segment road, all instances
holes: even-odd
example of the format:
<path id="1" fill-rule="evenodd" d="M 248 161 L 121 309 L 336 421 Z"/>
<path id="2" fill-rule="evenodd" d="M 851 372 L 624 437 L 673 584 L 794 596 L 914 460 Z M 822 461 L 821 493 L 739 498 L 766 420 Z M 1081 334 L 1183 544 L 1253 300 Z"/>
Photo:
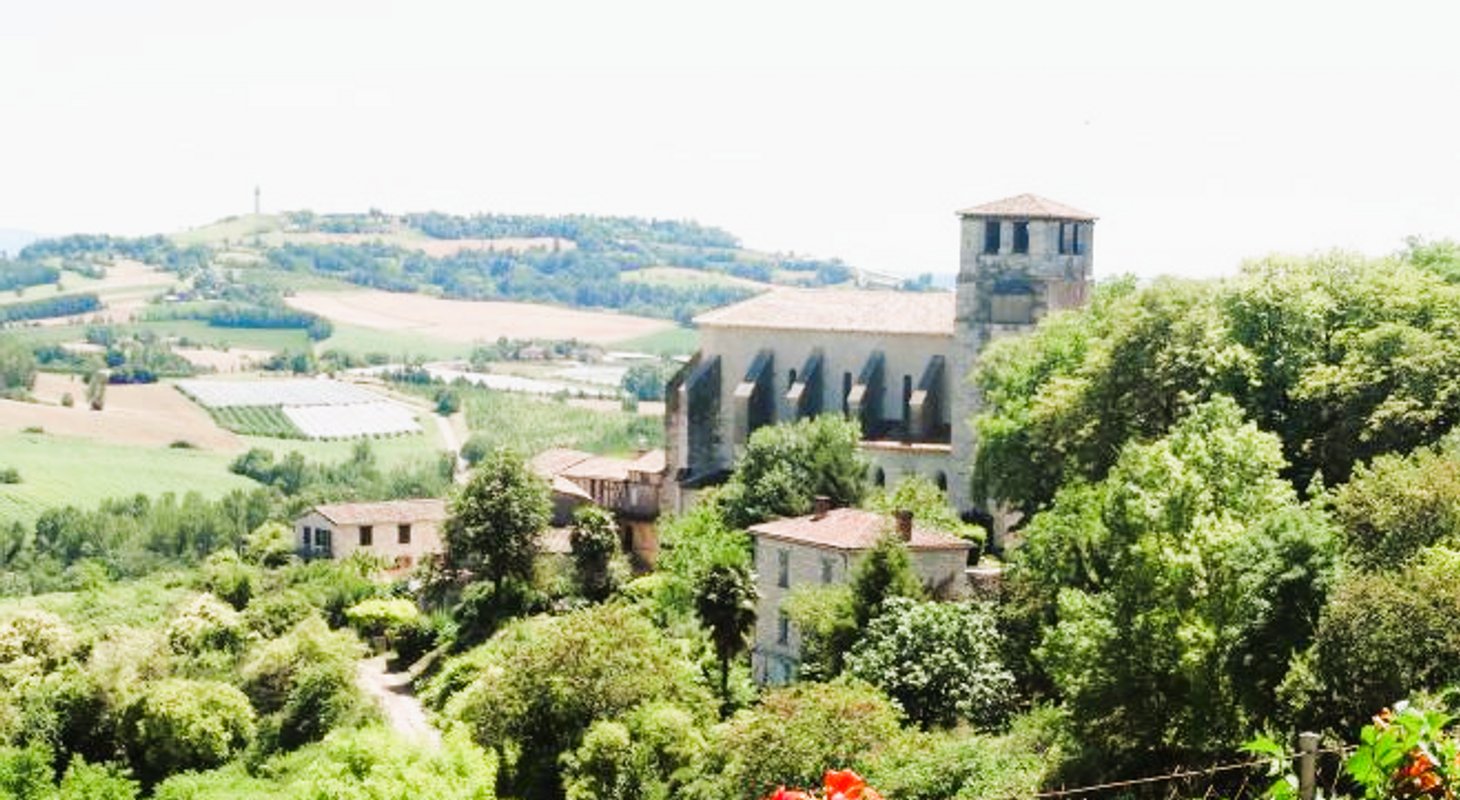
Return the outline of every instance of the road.
<path id="1" fill-rule="evenodd" d="M 382 655 L 359 661 L 357 673 L 357 684 L 381 709 L 390 727 L 406 738 L 419 743 L 439 748 L 441 741 L 440 732 L 430 724 L 425 711 L 413 693 L 408 673 L 387 673 L 386 657 Z"/>

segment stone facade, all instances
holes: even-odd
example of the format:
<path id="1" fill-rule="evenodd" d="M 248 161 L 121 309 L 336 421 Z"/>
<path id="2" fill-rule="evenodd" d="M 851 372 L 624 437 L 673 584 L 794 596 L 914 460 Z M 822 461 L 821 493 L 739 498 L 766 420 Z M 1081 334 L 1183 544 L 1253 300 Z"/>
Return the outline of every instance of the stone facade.
<path id="1" fill-rule="evenodd" d="M 314 507 L 294 521 L 296 549 L 305 558 L 332 558 L 340 561 L 359 551 L 383 558 L 394 568 L 405 569 L 415 566 L 425 556 L 438 554 L 443 551 L 441 528 L 446 518 L 444 502 L 439 500 L 409 500 L 376 503 L 336 504 Z"/>
<path id="2" fill-rule="evenodd" d="M 977 390 L 969 380 L 980 352 L 992 339 L 1028 332 L 1045 314 L 1084 303 L 1091 277 L 1094 217 L 1030 194 L 958 211 L 961 220 L 960 269 L 955 293 L 926 293 L 778 289 L 698 318 L 701 349 L 668 387 L 666 417 L 668 479 L 663 496 L 665 510 L 684 510 L 694 489 L 717 482 L 730 471 L 756 427 L 823 413 L 840 413 L 861 420 L 873 479 L 889 484 L 918 473 L 947 488 L 952 503 L 969 514 L 984 505 L 970 493 L 975 441 L 970 421 L 981 405 Z"/>
<path id="3" fill-rule="evenodd" d="M 802 635 L 783 613 L 783 604 L 797 588 L 847 584 L 857 564 L 874 543 L 878 535 L 895 533 L 895 522 L 874 513 L 852 509 L 838 509 L 818 521 L 816 515 L 753 526 L 750 531 L 754 547 L 753 562 L 759 596 L 751 656 L 752 675 L 759 684 L 782 684 L 794 679 L 800 661 Z M 919 529 L 908 545 L 914 570 L 934 597 L 954 600 L 967 594 L 966 565 L 970 546 L 952 535 Z M 819 524 L 828 527 L 827 535 L 813 534 Z"/>

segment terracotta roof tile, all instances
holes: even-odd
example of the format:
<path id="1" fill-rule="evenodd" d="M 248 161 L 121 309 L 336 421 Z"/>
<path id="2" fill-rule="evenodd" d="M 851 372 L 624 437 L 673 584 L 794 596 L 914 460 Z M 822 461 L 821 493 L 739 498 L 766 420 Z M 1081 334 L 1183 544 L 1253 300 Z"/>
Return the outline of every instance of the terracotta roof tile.
<path id="1" fill-rule="evenodd" d="M 830 511 L 820 518 L 812 515 L 774 520 L 749 527 L 749 532 L 754 535 L 844 550 L 866 550 L 874 546 L 881 537 L 895 529 L 895 521 L 889 516 L 866 510 L 850 508 L 839 508 Z M 950 533 L 921 526 L 915 522 L 909 549 L 917 550 L 971 549 L 970 543 Z"/>
<path id="2" fill-rule="evenodd" d="M 374 524 L 394 524 L 445 520 L 448 516 L 445 501 L 440 499 L 414 499 L 393 501 L 325 504 L 316 506 L 312 509 L 336 524 L 345 525 Z"/>
<path id="3" fill-rule="evenodd" d="M 955 296 L 952 292 L 907 292 L 837 289 L 804 289 L 778 288 L 738 303 L 710 311 L 695 318 L 696 324 L 703 326 L 759 328 L 817 331 L 951 336 L 954 330 Z"/>
<path id="4" fill-rule="evenodd" d="M 569 467 L 595 457 L 591 453 L 565 448 L 551 448 L 535 455 L 529 462 L 527 466 L 535 473 L 544 478 L 551 478 L 561 473 Z"/>
<path id="5" fill-rule="evenodd" d="M 1022 194 L 1017 196 L 1007 198 L 961 210 L 957 212 L 959 216 L 994 216 L 1023 217 L 1037 219 L 1064 219 L 1080 221 L 1095 221 L 1096 217 L 1088 213 L 1064 204 L 1032 194 Z"/>

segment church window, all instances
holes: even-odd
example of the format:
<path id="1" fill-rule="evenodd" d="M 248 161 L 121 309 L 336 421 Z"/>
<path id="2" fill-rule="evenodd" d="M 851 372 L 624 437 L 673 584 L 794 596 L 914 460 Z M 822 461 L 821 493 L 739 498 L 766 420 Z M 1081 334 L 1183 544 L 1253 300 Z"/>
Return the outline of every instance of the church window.
<path id="1" fill-rule="evenodd" d="M 1027 254 L 1029 251 L 1029 222 L 1014 222 L 1012 251 L 1017 254 Z"/>
<path id="2" fill-rule="evenodd" d="M 853 386 L 853 378 L 851 372 L 844 372 L 843 378 L 842 397 L 842 411 L 845 416 L 850 416 L 850 396 Z"/>
<path id="3" fill-rule="evenodd" d="M 990 220 L 985 222 L 984 246 L 983 251 L 986 254 L 994 254 L 998 253 L 1000 247 L 1001 229 L 1001 222 L 997 220 Z"/>
<path id="4" fill-rule="evenodd" d="M 796 384 L 797 380 L 797 371 L 794 369 L 790 369 L 788 375 L 788 380 L 787 387 L 792 387 Z"/>
<path id="5" fill-rule="evenodd" d="M 911 375 L 905 375 L 903 379 L 902 404 L 902 421 L 905 427 L 911 425 L 911 401 L 913 390 L 913 383 Z"/>
<path id="6" fill-rule="evenodd" d="M 880 487 L 884 487 L 886 483 L 885 471 L 880 466 L 874 470 L 873 481 L 875 486 Z"/>
<path id="7" fill-rule="evenodd" d="M 943 471 L 938 471 L 935 476 L 935 482 L 939 490 L 946 492 L 948 485 L 947 474 Z"/>

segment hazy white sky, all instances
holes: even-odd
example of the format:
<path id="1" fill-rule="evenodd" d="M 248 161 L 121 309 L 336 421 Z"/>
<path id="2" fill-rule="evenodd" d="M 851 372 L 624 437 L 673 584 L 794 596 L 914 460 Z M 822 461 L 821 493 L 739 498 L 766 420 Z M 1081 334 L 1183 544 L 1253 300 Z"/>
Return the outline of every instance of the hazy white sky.
<path id="1" fill-rule="evenodd" d="M 1407 234 L 1460 237 L 1460 64 L 1453 47 L 1460 6 L 1452 2 L 973 2 L 565 2 L 201 2 L 6 0 L 0 7 L 0 228 L 141 233 L 179 229 L 250 209 L 254 184 L 262 185 L 265 209 L 580 212 L 697 219 L 727 228 L 755 247 L 845 258 L 858 266 L 908 273 L 957 269 L 956 208 L 1030 190 L 1098 214 L 1096 271 L 1206 275 L 1230 271 L 1244 256 L 1342 246 L 1380 253 L 1395 250 Z"/>

